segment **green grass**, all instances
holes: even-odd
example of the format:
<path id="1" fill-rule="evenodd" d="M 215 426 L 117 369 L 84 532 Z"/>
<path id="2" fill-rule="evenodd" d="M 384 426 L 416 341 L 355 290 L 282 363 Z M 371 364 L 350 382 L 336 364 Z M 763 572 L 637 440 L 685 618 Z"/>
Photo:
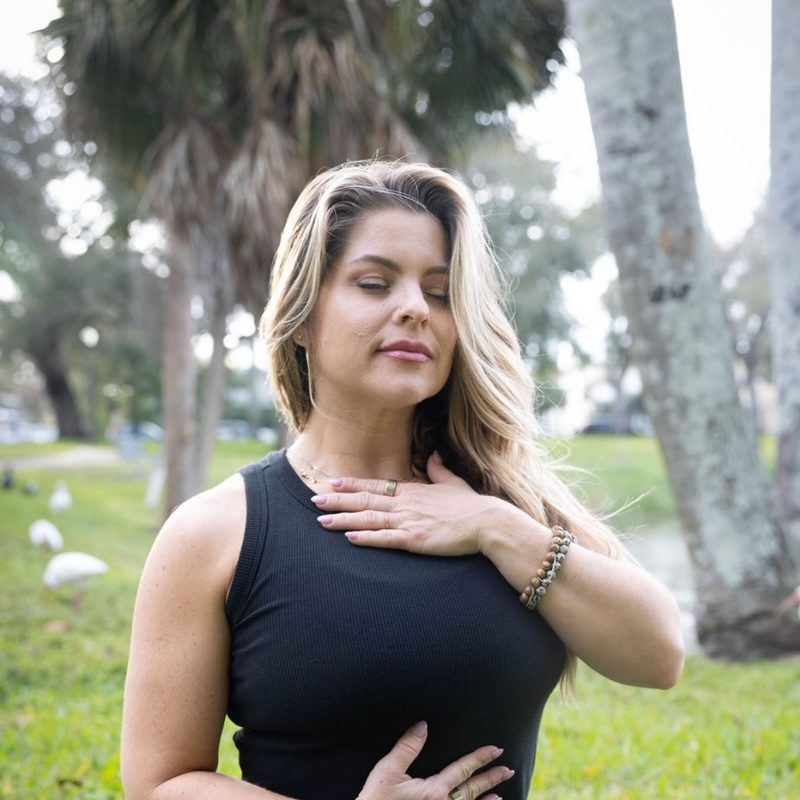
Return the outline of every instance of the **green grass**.
<path id="1" fill-rule="evenodd" d="M 700 800 L 746 798 L 785 800 L 796 797 L 800 779 L 800 741 L 796 733 L 800 700 L 800 659 L 743 665 L 724 664 L 697 656 L 689 658 L 681 683 L 669 692 L 637 689 L 612 683 L 584 667 L 579 670 L 577 696 L 567 704 L 554 697 L 545 711 L 532 793 L 535 798 L 554 798 L 618 800 Z"/>
<path id="2" fill-rule="evenodd" d="M 158 525 L 158 514 L 143 507 L 147 475 L 140 469 L 125 467 L 64 472 L 24 471 L 42 487 L 39 495 L 29 498 L 17 490 L 0 493 L 0 753 L 0 798 L 19 800 L 115 800 L 122 797 L 119 775 L 118 740 L 131 611 L 138 577 Z M 534 786 L 535 798 L 687 798 L 790 798 L 800 780 L 800 739 L 797 732 L 797 709 L 800 705 L 800 661 L 730 666 L 693 656 L 679 687 L 665 694 L 614 685 L 585 669 L 579 677 L 577 696 L 569 707 L 554 697 L 545 712 Z M 615 506 L 655 485 L 647 505 L 636 511 L 643 524 L 654 524 L 672 512 L 655 446 L 650 440 L 583 437 L 571 447 L 574 462 L 599 470 L 600 479 L 585 486 Z M 67 477 L 75 507 L 57 521 L 69 549 L 84 550 L 108 561 L 111 570 L 88 587 L 84 613 L 75 614 L 67 593 L 44 594 L 40 579 L 49 556 L 29 545 L 28 528 L 33 519 L 48 517 L 47 500 L 57 477 Z M 215 481 L 263 454 L 259 443 L 232 443 L 218 447 L 212 472 Z M 221 768 L 232 775 L 238 772 L 228 724 L 221 752 Z M 0 462 L 19 453 L 0 446 Z"/>
<path id="3" fill-rule="evenodd" d="M 584 474 L 567 469 L 564 476 L 580 493 L 591 508 L 602 514 L 614 514 L 610 524 L 622 531 L 638 530 L 674 517 L 675 509 L 661 455 L 656 441 L 649 438 L 593 435 L 579 437 L 562 444 L 557 451 L 567 466 L 586 470 Z"/>
<path id="4" fill-rule="evenodd" d="M 613 515 L 610 522 L 619 531 L 646 534 L 648 527 L 675 520 L 676 511 L 664 463 L 657 440 L 653 438 L 626 436 L 591 435 L 577 437 L 567 442 L 555 442 L 553 452 L 569 466 L 588 471 L 584 473 L 570 469 L 566 470 L 564 476 L 590 506 L 599 513 Z M 763 437 L 760 443 L 761 455 L 768 468 L 773 468 L 776 457 L 775 437 Z"/>

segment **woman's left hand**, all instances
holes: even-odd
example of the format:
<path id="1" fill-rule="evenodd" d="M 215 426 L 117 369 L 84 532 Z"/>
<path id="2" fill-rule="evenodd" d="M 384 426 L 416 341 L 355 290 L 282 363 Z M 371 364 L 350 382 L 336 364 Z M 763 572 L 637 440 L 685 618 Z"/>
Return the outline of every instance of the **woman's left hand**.
<path id="1" fill-rule="evenodd" d="M 480 552 L 480 535 L 482 526 L 498 499 L 478 494 L 464 481 L 445 467 L 436 452 L 428 459 L 427 470 L 431 483 L 398 483 L 393 497 L 384 493 L 388 481 L 347 478 L 338 479 L 335 492 L 315 496 L 314 501 L 324 514 L 318 520 L 329 531 L 342 531 L 353 544 L 409 551 L 428 555 L 459 556 Z"/>

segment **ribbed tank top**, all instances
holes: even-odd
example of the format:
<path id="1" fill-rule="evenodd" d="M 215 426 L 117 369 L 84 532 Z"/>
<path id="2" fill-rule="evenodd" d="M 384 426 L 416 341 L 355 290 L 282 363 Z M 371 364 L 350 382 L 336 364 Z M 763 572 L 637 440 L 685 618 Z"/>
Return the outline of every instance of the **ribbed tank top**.
<path id="1" fill-rule="evenodd" d="M 354 546 L 341 533 L 324 530 L 317 521 L 320 511 L 311 500 L 312 494 L 280 451 L 242 470 L 248 509 L 244 539 L 227 603 L 231 635 L 229 718 L 241 728 L 234 736 L 244 780 L 301 800 L 354 800 L 375 763 L 389 751 L 406 728 L 420 720 L 428 721 L 429 739 L 409 773 L 425 778 L 477 747 L 490 744 L 506 749 L 499 762 L 516 770 L 516 775 L 498 788 L 505 800 L 526 800 L 533 769 L 542 710 L 564 667 L 565 647 L 538 612 L 529 612 L 518 601 L 517 594 L 485 556 L 437 557 Z"/>

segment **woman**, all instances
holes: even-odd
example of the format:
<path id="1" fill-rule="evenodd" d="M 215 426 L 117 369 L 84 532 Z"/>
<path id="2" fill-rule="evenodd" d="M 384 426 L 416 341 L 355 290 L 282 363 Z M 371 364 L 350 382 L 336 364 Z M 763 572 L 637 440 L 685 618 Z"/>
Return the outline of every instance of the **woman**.
<path id="1" fill-rule="evenodd" d="M 419 163 L 351 163 L 319 175 L 306 187 L 289 216 L 273 266 L 270 299 L 262 320 L 278 403 L 297 436 L 292 445 L 180 506 L 165 524 L 145 567 L 135 610 L 123 729 L 123 776 L 129 800 L 191 797 L 404 800 L 427 798 L 527 797 L 542 709 L 559 678 L 568 680 L 576 657 L 614 681 L 666 689 L 677 681 L 684 661 L 678 610 L 668 591 L 626 556 L 609 530 L 577 502 L 537 447 L 530 384 L 513 329 L 502 311 L 494 262 L 477 206 L 461 180 Z M 226 712 L 241 729 L 236 735 L 244 782 L 215 774 L 220 733 Z"/>

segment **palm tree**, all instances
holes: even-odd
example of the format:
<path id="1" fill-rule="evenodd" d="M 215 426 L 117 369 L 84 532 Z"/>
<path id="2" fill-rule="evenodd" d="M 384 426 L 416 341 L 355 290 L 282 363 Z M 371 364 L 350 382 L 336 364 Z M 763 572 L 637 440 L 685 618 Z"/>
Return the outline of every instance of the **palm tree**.
<path id="1" fill-rule="evenodd" d="M 347 159 L 386 155 L 442 158 L 476 134 L 475 113 L 503 108 L 511 100 L 528 100 L 532 92 L 546 85 L 563 29 L 562 0 L 463 3 L 440 0 L 423 9 L 414 2 L 377 0 L 255 0 L 178 2 L 174 0 L 61 0 L 64 15 L 49 26 L 45 35 L 61 40 L 65 54 L 53 71 L 58 82 L 69 89 L 65 99 L 75 129 L 91 136 L 111 151 L 132 184 L 147 187 L 146 198 L 167 229 L 171 251 L 164 367 L 166 445 L 168 474 L 166 506 L 169 510 L 195 489 L 190 472 L 193 369 L 190 348 L 190 295 L 202 293 L 214 316 L 216 375 L 221 375 L 223 321 L 235 300 L 257 315 L 265 303 L 270 262 L 289 206 L 304 183 L 321 168 Z M 210 412 L 204 420 L 205 435 L 214 436 Z"/>

